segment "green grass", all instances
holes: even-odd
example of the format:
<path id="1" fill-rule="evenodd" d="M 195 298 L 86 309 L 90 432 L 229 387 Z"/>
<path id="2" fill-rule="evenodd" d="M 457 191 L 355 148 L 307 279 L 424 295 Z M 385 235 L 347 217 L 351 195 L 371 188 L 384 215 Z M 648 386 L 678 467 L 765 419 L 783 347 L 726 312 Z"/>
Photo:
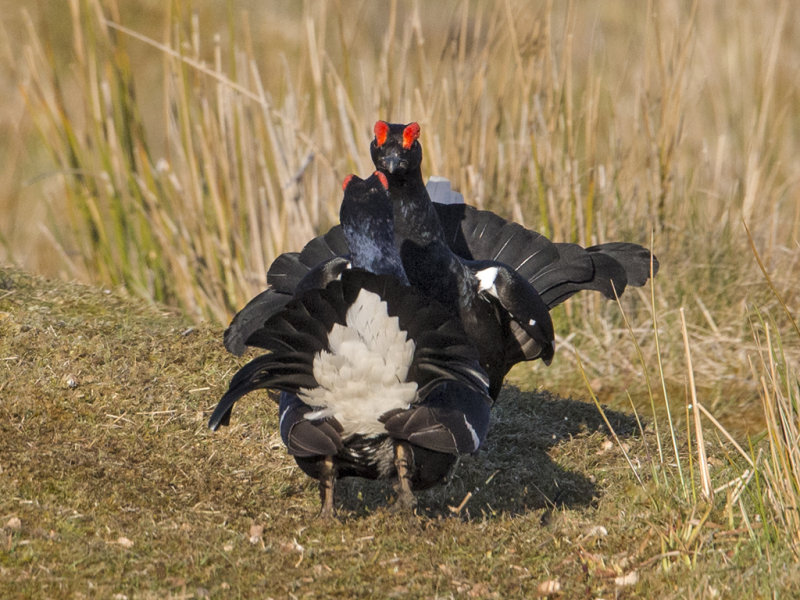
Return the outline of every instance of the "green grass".
<path id="1" fill-rule="evenodd" d="M 345 479 L 338 492 L 339 520 L 319 522 L 316 486 L 297 469 L 279 442 L 275 407 L 266 394 L 249 396 L 229 428 L 214 434 L 205 428 L 206 419 L 239 361 L 222 351 L 218 327 L 192 326 L 178 314 L 100 288 L 42 280 L 7 268 L 0 273 L 0 330 L 2 487 L 0 491 L 0 595 L 4 597 L 230 597 L 531 597 L 556 581 L 563 597 L 772 597 L 799 593 L 800 576 L 782 533 L 761 521 L 775 516 L 768 503 L 759 506 L 754 479 L 742 492 L 732 485 L 707 504 L 681 492 L 672 460 L 660 461 L 651 422 L 642 434 L 632 414 L 606 410 L 606 416 L 635 467 L 629 467 L 594 404 L 506 386 L 495 412 L 487 446 L 477 455 L 464 458 L 450 485 L 420 494 L 419 515 L 402 517 L 387 510 L 392 497 L 387 485 Z M 729 446 L 708 441 L 710 473 L 717 487 L 740 476 L 747 464 Z M 679 433 L 680 461 L 688 465 L 686 438 Z"/>

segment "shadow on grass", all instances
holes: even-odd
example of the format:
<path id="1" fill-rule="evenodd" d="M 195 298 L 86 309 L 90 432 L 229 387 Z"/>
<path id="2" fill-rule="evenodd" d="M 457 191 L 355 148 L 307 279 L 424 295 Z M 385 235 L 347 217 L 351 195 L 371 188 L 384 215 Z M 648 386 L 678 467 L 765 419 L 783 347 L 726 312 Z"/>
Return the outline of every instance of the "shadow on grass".
<path id="1" fill-rule="evenodd" d="M 555 447 L 570 444 L 576 446 L 563 451 L 587 455 L 590 443 L 587 436 L 594 432 L 610 435 L 602 417 L 593 403 L 559 398 L 547 392 L 524 392 L 507 385 L 493 410 L 492 425 L 485 445 L 477 455 L 464 457 L 455 471 L 449 483 L 417 494 L 419 513 L 432 518 L 458 516 L 469 521 L 522 515 L 536 509 L 575 508 L 592 505 L 600 494 L 591 475 L 562 467 L 549 456 L 548 451 Z M 337 484 L 337 501 L 340 515 L 346 518 L 359 518 L 390 504 L 393 500 L 392 487 L 383 482 L 346 479 Z M 619 437 L 623 438 L 638 434 L 638 427 L 634 416 L 606 409 L 606 416 Z M 468 494 L 472 494 L 459 513 L 451 508 L 459 506 Z"/>

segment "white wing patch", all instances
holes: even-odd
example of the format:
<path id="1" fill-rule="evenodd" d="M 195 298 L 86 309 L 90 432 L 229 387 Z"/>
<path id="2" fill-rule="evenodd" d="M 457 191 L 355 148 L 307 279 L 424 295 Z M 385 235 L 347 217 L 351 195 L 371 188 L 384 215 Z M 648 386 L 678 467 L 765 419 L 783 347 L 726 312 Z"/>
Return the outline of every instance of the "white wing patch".
<path id="1" fill-rule="evenodd" d="M 329 334 L 330 352 L 323 350 L 313 360 L 313 374 L 319 386 L 312 389 L 301 388 L 299 396 L 307 404 L 321 409 L 306 414 L 307 419 L 311 420 L 334 416 L 342 426 L 344 438 L 354 434 L 370 435 L 384 433 L 385 429 L 377 418 L 389 410 L 408 408 L 416 396 L 417 383 L 405 381 L 414 354 L 415 344 L 399 326 L 399 318 L 388 316 L 386 303 L 376 294 L 362 289 L 346 314 L 346 326 L 335 324 Z"/>
<path id="2" fill-rule="evenodd" d="M 489 267 L 476 272 L 475 274 L 479 281 L 479 291 L 487 291 L 494 296 L 497 297 L 497 291 L 495 285 L 495 281 L 499 271 L 498 267 Z"/>
<path id="3" fill-rule="evenodd" d="M 467 419 L 466 415 L 463 415 L 464 421 L 467 428 L 472 437 L 474 450 L 477 450 L 480 446 L 480 439 L 472 426 Z"/>

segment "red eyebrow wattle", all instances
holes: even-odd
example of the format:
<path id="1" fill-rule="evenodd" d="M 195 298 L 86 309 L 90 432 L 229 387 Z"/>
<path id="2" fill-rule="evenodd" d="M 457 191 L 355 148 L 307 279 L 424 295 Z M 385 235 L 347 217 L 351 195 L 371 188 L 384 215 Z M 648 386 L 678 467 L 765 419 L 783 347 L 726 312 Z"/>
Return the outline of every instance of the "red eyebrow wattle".
<path id="1" fill-rule="evenodd" d="M 417 122 L 413 122 L 405 127 L 403 134 L 403 148 L 408 149 L 412 146 L 413 142 L 417 140 L 420 134 L 420 127 Z"/>
<path id="2" fill-rule="evenodd" d="M 379 171 L 375 171 L 374 175 L 378 178 L 382 185 L 387 191 L 389 186 L 388 181 L 386 177 L 383 173 Z"/>
<path id="3" fill-rule="evenodd" d="M 382 146 L 386 141 L 389 129 L 389 125 L 385 122 L 380 120 L 375 123 L 374 127 L 374 131 L 376 142 L 378 147 Z"/>

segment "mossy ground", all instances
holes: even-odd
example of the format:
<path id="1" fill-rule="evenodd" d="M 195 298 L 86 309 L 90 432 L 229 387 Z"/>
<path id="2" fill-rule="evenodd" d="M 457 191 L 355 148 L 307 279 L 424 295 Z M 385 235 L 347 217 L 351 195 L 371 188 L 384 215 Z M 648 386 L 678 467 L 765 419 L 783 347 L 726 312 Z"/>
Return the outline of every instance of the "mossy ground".
<path id="1" fill-rule="evenodd" d="M 176 313 L 98 288 L 39 279 L 11 268 L 0 273 L 0 596 L 68 598 L 331 597 L 500 598 L 549 596 L 565 598 L 660 597 L 666 598 L 763 597 L 800 592 L 800 573 L 787 551 L 754 542 L 745 531 L 730 527 L 717 504 L 704 514 L 687 506 L 653 468 L 655 445 L 647 425 L 642 436 L 633 416 L 609 410 L 608 416 L 644 483 L 640 485 L 593 404 L 507 386 L 496 408 L 487 445 L 478 455 L 464 458 L 449 485 L 420 494 L 417 515 L 393 514 L 389 485 L 349 480 L 338 487 L 339 518 L 328 523 L 317 519 L 318 501 L 315 484 L 298 470 L 279 442 L 275 407 L 265 394 L 251 396 L 238 407 L 231 427 L 215 434 L 206 429 L 206 418 L 236 368 L 245 361 L 224 353 L 219 327 L 192 326 Z M 721 481 L 738 473 L 725 455 L 712 456 L 713 472 Z"/>

